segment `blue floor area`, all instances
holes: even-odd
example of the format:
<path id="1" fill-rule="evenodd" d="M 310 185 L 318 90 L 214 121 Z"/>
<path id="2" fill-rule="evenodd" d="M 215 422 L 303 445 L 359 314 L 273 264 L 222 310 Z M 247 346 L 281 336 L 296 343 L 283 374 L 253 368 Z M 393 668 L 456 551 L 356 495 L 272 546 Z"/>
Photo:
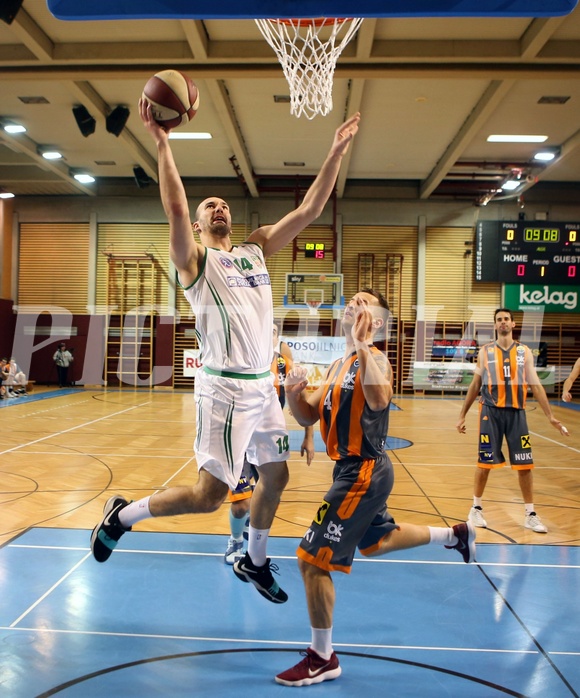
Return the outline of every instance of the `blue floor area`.
<path id="1" fill-rule="evenodd" d="M 0 409 L 19 405 L 17 404 L 29 403 L 47 400 L 57 397 L 68 395 L 78 392 L 79 388 L 65 388 L 59 389 L 55 388 L 54 390 L 49 390 L 42 392 L 32 392 L 12 398 L 5 398 L 0 401 Z"/>
<path id="2" fill-rule="evenodd" d="M 250 585 L 240 582 L 223 562 L 226 536 L 133 532 L 123 537 L 108 563 L 95 563 L 88 550 L 89 530 L 32 529 L 0 549 L 0 585 L 1 693 L 8 697 L 75 696 L 250 696 L 263 697 L 286 695 L 290 689 L 274 683 L 273 676 L 300 660 L 298 651 L 309 645 L 310 631 L 302 584 L 295 559 L 296 539 L 271 538 L 268 551 L 280 569 L 279 583 L 291 597 L 285 605 L 270 604 Z M 334 574 L 337 596 L 333 639 L 344 672 L 338 680 L 302 690 L 321 696 L 390 696 L 397 698 L 524 696 L 531 698 L 561 698 L 578 695 L 580 688 L 580 547 L 478 545 L 478 564 L 465 565 L 457 554 L 440 546 L 426 546 L 383 558 L 355 560 L 351 575 Z"/>
<path id="3" fill-rule="evenodd" d="M 301 445 L 304 437 L 304 431 L 300 429 L 289 429 L 290 450 L 300 452 Z M 405 439 L 389 436 L 388 436 L 385 447 L 386 451 L 406 448 L 412 445 L 412 442 Z M 316 452 L 324 453 L 326 449 L 319 431 L 315 430 L 314 433 L 314 445 Z"/>

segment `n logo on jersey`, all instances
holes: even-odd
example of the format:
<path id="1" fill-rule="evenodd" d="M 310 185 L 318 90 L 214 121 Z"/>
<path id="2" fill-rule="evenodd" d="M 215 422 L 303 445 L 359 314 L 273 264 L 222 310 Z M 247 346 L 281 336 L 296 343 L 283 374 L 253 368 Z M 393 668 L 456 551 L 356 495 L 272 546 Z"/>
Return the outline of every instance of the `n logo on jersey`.
<path id="1" fill-rule="evenodd" d="M 313 520 L 319 525 L 321 525 L 329 509 L 329 503 L 324 500 L 318 509 L 318 510 Z"/>

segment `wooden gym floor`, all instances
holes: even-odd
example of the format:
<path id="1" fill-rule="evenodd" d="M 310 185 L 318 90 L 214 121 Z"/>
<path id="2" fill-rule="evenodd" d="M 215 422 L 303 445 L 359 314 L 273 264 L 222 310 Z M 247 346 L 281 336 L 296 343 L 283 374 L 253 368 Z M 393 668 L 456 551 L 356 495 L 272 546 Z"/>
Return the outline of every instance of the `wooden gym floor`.
<path id="1" fill-rule="evenodd" d="M 118 690 L 125 695 L 239 695 L 236 681 L 251 682 L 252 695 L 268 697 L 289 690 L 273 683 L 272 676 L 298 660 L 297 650 L 309 644 L 308 622 L 294 551 L 328 486 L 332 470 L 317 433 L 317 460 L 308 468 L 298 453 L 302 432 L 288 416 L 292 444 L 291 477 L 273 527 L 270 553 L 282 570 L 280 582 L 292 597 L 283 607 L 267 603 L 248 585 L 242 585 L 222 561 L 228 534 L 228 504 L 214 514 L 145 521 L 135 527 L 104 566 L 93 562 L 88 548 L 89 532 L 100 518 L 104 501 L 115 492 L 134 499 L 168 486 L 195 482 L 193 394 L 189 392 L 37 388 L 29 397 L 0 401 L 2 428 L 0 436 L 0 595 L 4 600 L 0 614 L 0 684 L 11 698 L 57 695 L 101 696 Z M 335 575 L 338 597 L 335 638 L 344 671 L 339 680 L 310 689 L 321 695 L 377 694 L 389 685 L 393 697 L 518 695 L 536 698 L 579 695 L 580 549 L 580 412 L 577 406 L 553 402 L 554 411 L 572 433 L 567 440 L 552 428 L 535 402 L 529 402 L 528 419 L 535 457 L 535 505 L 550 532 L 541 535 L 523 528 L 523 507 L 516 475 L 508 467 L 491 473 L 484 500 L 488 529 L 478 529 L 478 564 L 468 565 L 433 545 L 397 555 L 396 559 L 356 560 L 351 576 Z M 389 444 L 396 477 L 389 507 L 396 520 L 446 526 L 465 519 L 470 508 L 477 441 L 477 407 L 468 415 L 466 436 L 455 431 L 461 397 L 396 397 L 391 415 Z"/>

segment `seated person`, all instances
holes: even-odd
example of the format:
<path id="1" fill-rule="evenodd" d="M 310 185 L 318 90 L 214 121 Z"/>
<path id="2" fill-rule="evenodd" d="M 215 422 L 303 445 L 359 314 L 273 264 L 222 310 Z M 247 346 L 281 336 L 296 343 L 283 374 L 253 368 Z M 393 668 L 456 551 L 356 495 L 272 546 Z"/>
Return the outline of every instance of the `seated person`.
<path id="1" fill-rule="evenodd" d="M 7 382 L 9 378 L 9 361 L 5 358 L 0 359 L 0 399 L 8 398 L 8 384 Z"/>
<path id="2" fill-rule="evenodd" d="M 14 357 L 11 357 L 9 364 L 9 370 L 11 385 L 12 390 L 17 394 L 26 394 L 27 378 L 25 374 L 21 370 Z"/>

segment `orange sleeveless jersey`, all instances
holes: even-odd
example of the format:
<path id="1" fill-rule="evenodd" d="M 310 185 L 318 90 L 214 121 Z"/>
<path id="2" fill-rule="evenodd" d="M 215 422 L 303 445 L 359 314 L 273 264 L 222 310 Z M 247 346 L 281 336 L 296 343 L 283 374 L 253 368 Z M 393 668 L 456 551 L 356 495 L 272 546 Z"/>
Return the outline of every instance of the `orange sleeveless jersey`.
<path id="1" fill-rule="evenodd" d="M 325 380 L 323 394 L 319 405 L 320 425 L 321 435 L 326 445 L 327 452 L 330 458 L 336 461 L 348 457 L 356 456 L 366 459 L 376 459 L 384 450 L 388 429 L 389 407 L 383 410 L 374 412 L 367 405 L 360 380 L 358 358 L 355 351 L 344 362 L 339 359 L 330 366 Z M 381 352 L 372 345 L 371 351 L 382 356 Z"/>
<path id="2" fill-rule="evenodd" d="M 505 408 L 525 409 L 528 385 L 525 369 L 525 363 L 529 348 L 515 340 L 508 350 L 504 350 L 494 341 L 483 346 L 480 351 L 483 352 L 483 366 L 481 396 L 481 402 L 486 405 Z"/>
<path id="3" fill-rule="evenodd" d="M 274 386 L 277 392 L 281 405 L 284 406 L 285 402 L 285 395 L 284 384 L 288 373 L 294 365 L 290 358 L 283 355 L 278 352 L 274 351 L 274 356 L 270 370 L 274 377 Z"/>

